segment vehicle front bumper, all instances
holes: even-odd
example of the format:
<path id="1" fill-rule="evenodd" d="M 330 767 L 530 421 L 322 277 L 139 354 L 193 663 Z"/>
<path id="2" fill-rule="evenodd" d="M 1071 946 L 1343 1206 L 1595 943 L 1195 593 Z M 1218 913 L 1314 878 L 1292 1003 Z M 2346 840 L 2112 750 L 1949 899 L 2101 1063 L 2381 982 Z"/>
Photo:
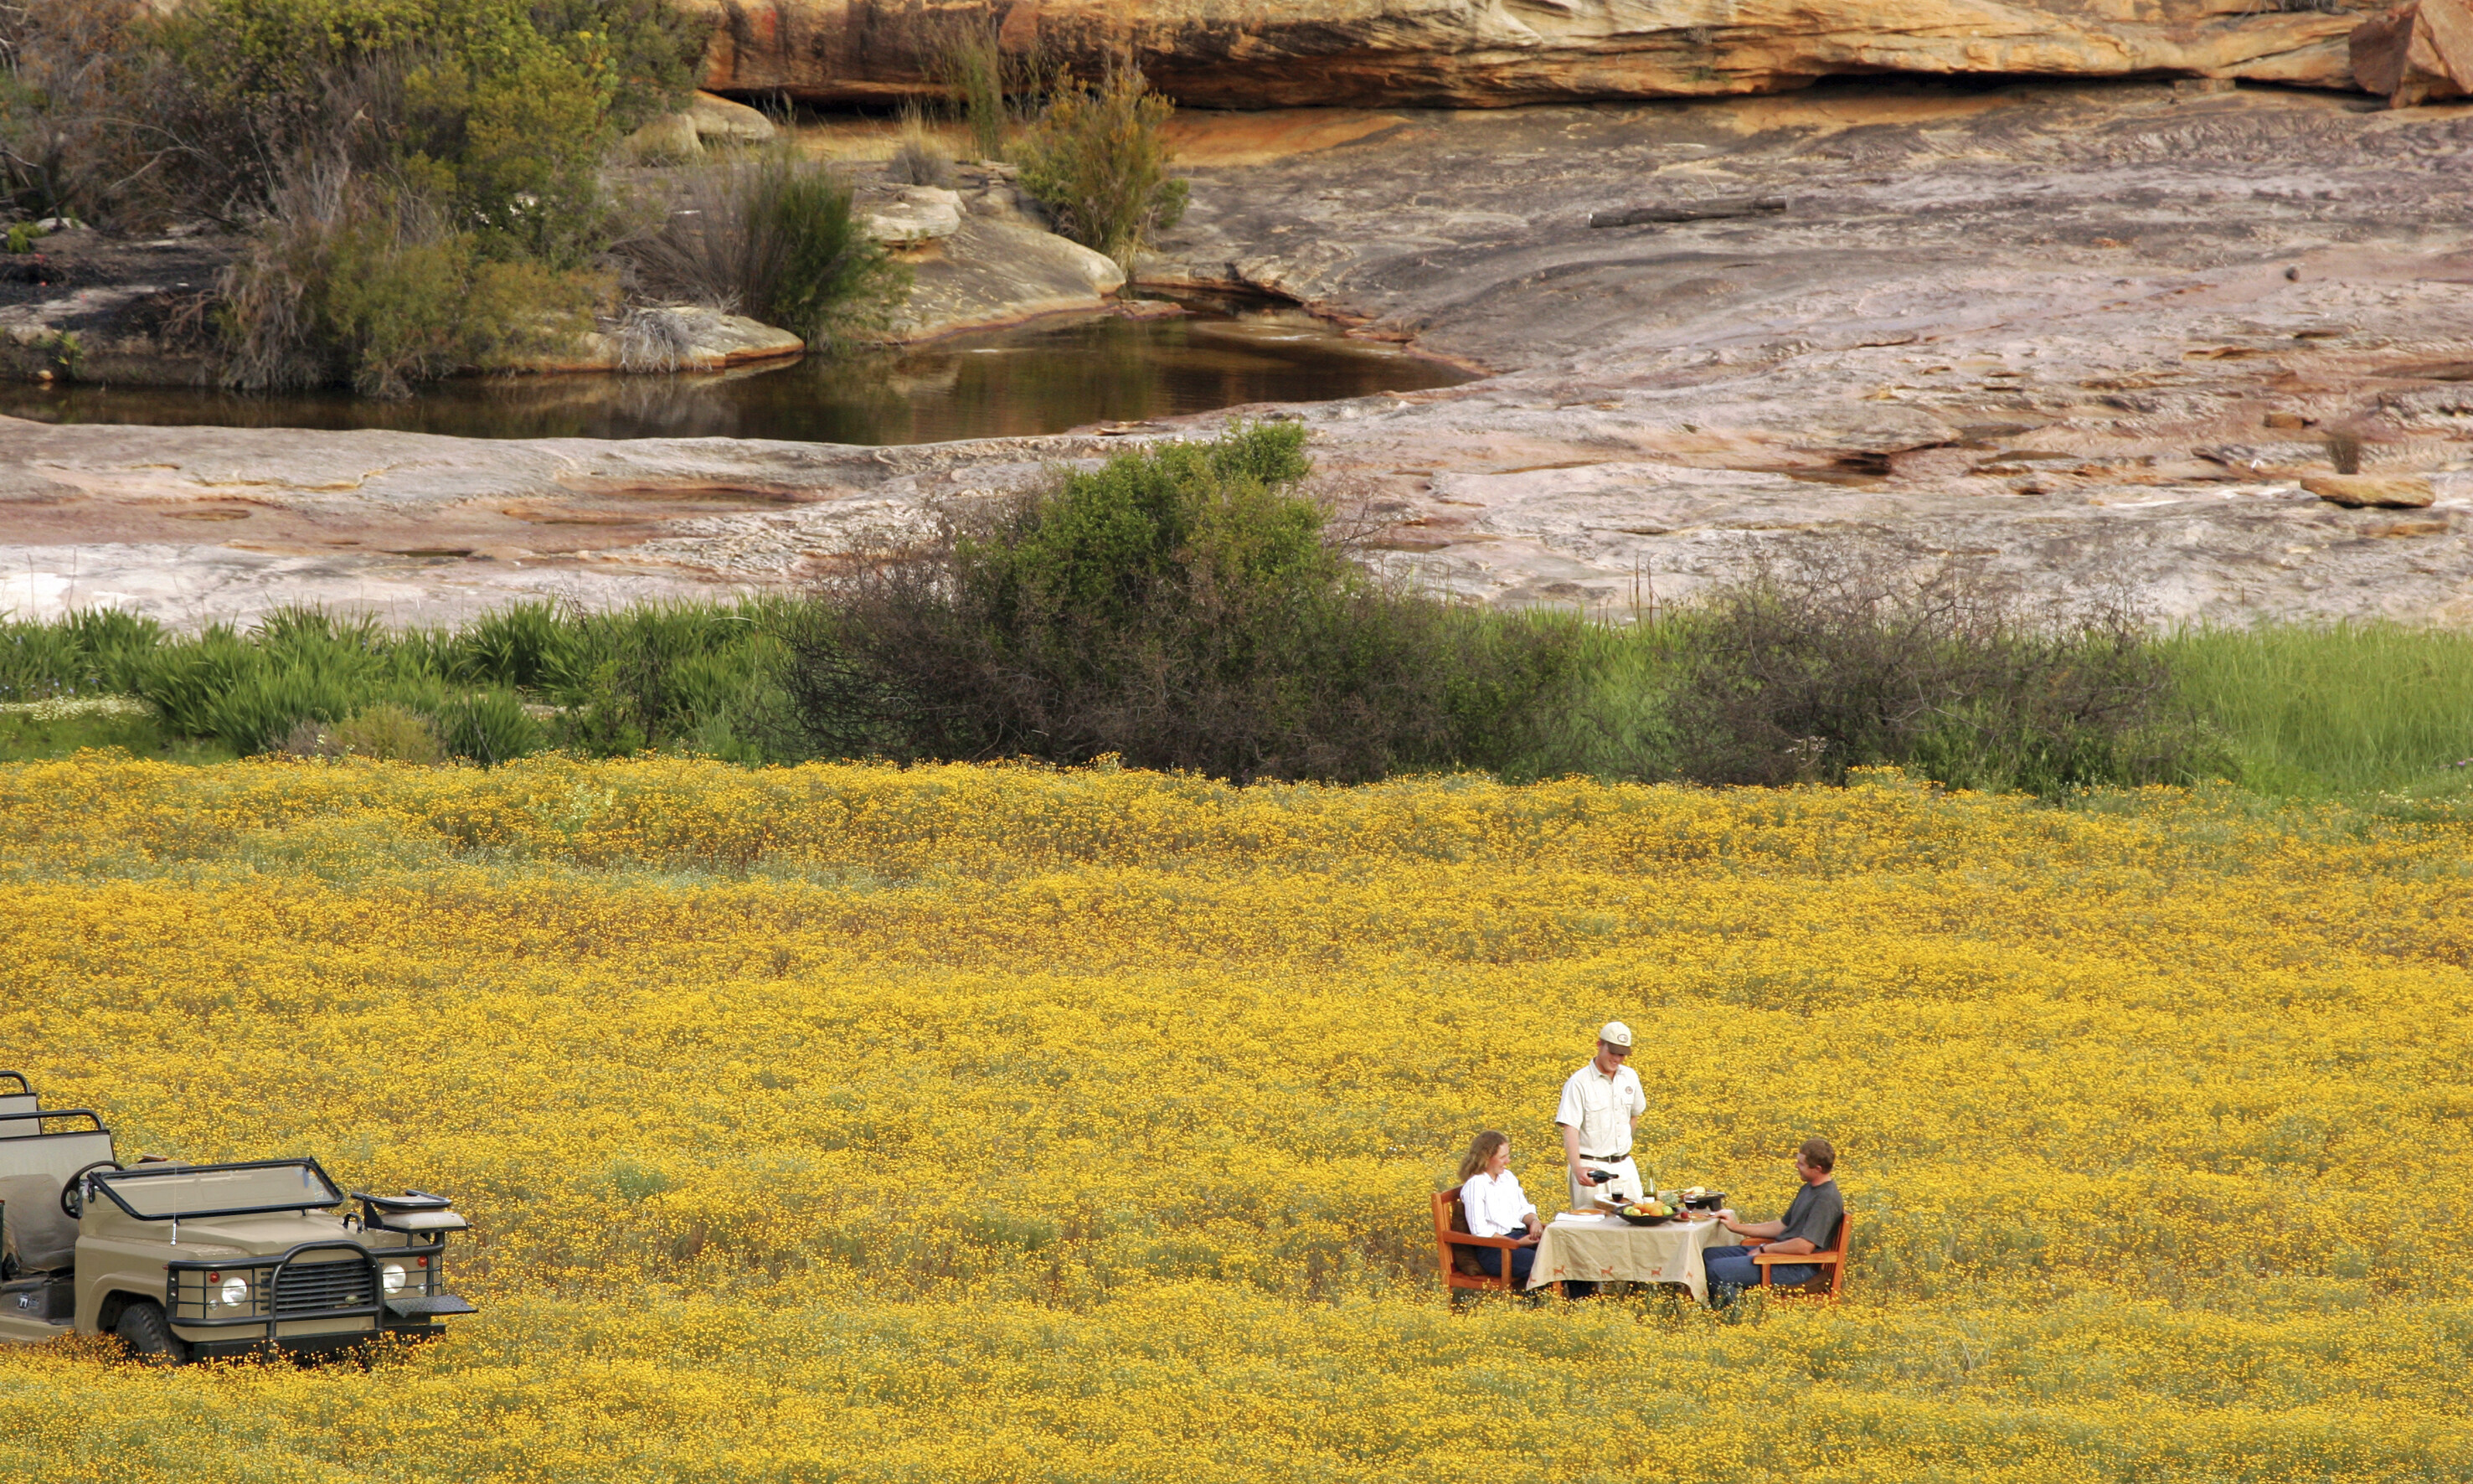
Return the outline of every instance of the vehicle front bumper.
<path id="1" fill-rule="evenodd" d="M 447 1333 L 448 1326 L 430 1320 L 387 1321 L 362 1328 L 279 1336 L 270 1339 L 262 1334 L 186 1340 L 191 1358 L 204 1359 L 271 1354 L 324 1355 L 362 1349 L 384 1340 L 410 1343 L 430 1342 Z M 472 1312 L 468 1304 L 456 1312 Z"/>

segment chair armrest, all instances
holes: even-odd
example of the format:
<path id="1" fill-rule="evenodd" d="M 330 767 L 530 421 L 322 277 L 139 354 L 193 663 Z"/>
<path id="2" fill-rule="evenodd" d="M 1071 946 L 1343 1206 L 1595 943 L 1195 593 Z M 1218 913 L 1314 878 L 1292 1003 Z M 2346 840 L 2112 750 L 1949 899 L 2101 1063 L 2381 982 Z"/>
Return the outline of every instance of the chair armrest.
<path id="1" fill-rule="evenodd" d="M 1751 1260 L 1760 1265 L 1785 1264 L 1789 1265 L 1838 1263 L 1844 1261 L 1844 1253 L 1840 1251 L 1823 1251 L 1805 1254 L 1786 1255 L 1765 1251 L 1751 1255 Z"/>
<path id="2" fill-rule="evenodd" d="M 1450 1233 L 1443 1239 L 1447 1244 L 1452 1245 L 1510 1249 L 1523 1245 L 1519 1239 L 1506 1237 L 1480 1237 L 1469 1233 Z"/>

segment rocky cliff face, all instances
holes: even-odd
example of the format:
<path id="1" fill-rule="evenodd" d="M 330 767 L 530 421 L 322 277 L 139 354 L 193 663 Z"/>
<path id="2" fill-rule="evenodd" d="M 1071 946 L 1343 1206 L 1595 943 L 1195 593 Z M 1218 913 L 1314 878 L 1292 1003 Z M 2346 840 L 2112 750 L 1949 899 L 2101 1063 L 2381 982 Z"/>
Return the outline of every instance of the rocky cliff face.
<path id="1" fill-rule="evenodd" d="M 1549 101 L 1707 96 L 1786 91 L 1832 75 L 1885 73 L 2090 77 L 2166 72 L 2349 89 L 2353 83 L 2346 37 L 2372 9 L 2354 0 L 694 0 L 713 16 L 708 85 L 732 91 L 780 91 L 816 104 L 881 102 L 933 91 L 932 59 L 959 26 L 996 21 L 1007 49 L 1060 60 L 1087 72 L 1129 49 L 1162 90 L 1191 106 L 1250 108 L 1339 105 L 1492 107 Z"/>

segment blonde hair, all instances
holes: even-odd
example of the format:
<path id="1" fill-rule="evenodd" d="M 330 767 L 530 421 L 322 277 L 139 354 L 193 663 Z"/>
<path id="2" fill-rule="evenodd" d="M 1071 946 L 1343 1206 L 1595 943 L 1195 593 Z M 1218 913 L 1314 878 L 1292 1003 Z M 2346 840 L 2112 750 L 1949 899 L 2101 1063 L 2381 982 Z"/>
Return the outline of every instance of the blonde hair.
<path id="1" fill-rule="evenodd" d="M 1457 1179 L 1463 1184 L 1476 1175 L 1483 1172 L 1495 1152 L 1508 1144 L 1508 1136 L 1498 1130 L 1488 1129 L 1477 1134 L 1459 1164 Z"/>

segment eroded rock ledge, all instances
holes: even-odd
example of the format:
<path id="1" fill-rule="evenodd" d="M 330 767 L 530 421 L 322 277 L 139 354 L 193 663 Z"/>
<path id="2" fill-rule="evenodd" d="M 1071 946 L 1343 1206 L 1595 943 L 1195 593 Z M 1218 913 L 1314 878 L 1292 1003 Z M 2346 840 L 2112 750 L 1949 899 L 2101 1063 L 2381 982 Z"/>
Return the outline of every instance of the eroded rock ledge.
<path id="1" fill-rule="evenodd" d="M 1990 91 L 1894 82 L 1686 105 L 1183 118 L 1195 206 L 1144 265 L 1144 277 L 1273 287 L 1385 337 L 1500 371 L 1467 385 L 1279 409 L 1309 423 L 1319 489 L 1378 519 L 1385 562 L 1476 602 L 1584 610 L 1615 620 L 1774 562 L 1862 542 L 1920 562 L 1966 562 L 2052 603 L 2122 595 L 2161 622 L 2383 617 L 2473 627 L 2473 262 L 2461 233 L 2473 106 L 2386 108 L 2365 97 L 2160 84 L 2021 84 Z M 913 533 L 938 503 L 1004 491 L 1143 441 L 1195 435 L 1261 408 L 1036 438 L 870 448 L 723 440 L 472 440 L 408 435 L 0 423 L 0 605 L 29 615 L 109 603 L 192 625 L 312 601 L 406 622 L 445 622 L 524 595 L 589 603 L 799 584 L 850 568 Z M 1706 205 L 1782 198 L 1781 209 L 1714 216 Z M 2333 467 L 2338 435 L 2358 441 L 2359 476 Z M 1658 208 L 1619 229 L 1588 225 L 1614 208 Z"/>
<path id="2" fill-rule="evenodd" d="M 875 103 L 938 93 L 933 60 L 959 24 L 995 17 L 1007 49 L 1062 60 L 1090 73 L 1129 49 L 1158 86 L 1186 104 L 1208 107 L 1406 106 L 1495 107 L 1536 102 L 1736 95 L 1791 90 L 1830 76 L 1874 73 L 2085 77 L 2169 73 L 2346 89 L 2354 87 L 2347 36 L 2377 6 L 2350 0 L 2044 0 L 2029 5 L 1975 0 L 1008 0 L 887 5 L 878 0 L 696 0 L 715 23 L 708 59 L 708 85 L 729 91 L 783 93 L 815 104 Z"/>

